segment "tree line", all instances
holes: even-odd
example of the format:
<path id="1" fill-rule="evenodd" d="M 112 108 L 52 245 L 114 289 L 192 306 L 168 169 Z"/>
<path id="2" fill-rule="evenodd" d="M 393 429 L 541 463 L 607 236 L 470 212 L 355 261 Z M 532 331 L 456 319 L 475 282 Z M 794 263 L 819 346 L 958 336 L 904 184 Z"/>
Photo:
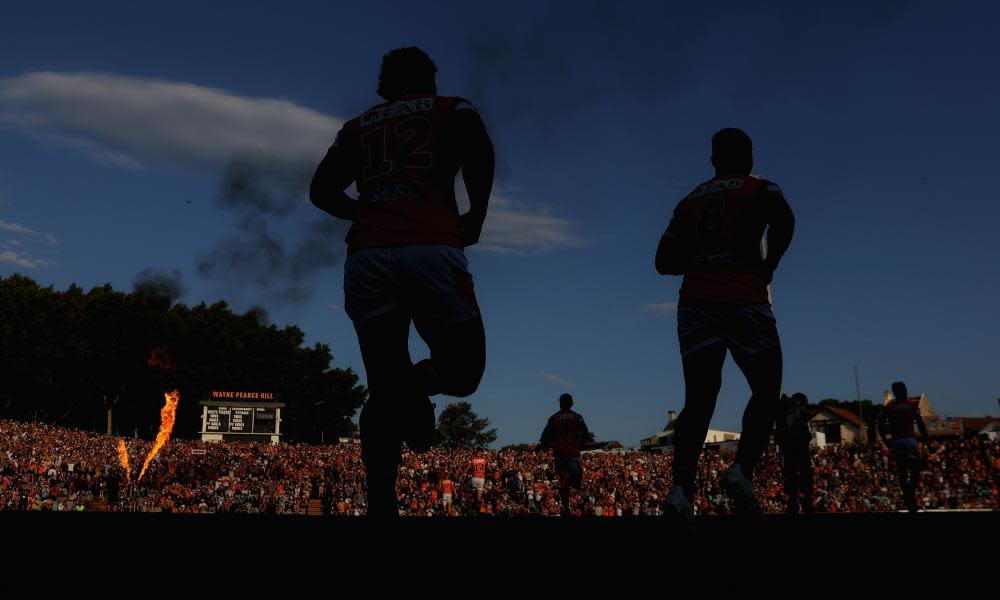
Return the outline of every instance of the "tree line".
<path id="1" fill-rule="evenodd" d="M 107 284 L 85 291 L 74 283 L 64 292 L 41 286 L 26 276 L 14 275 L 0 280 L 0 417 L 36 421 L 103 432 L 111 421 L 112 434 L 152 438 L 158 430 L 164 390 L 178 389 L 181 395 L 174 432 L 175 437 L 195 438 L 201 426 L 200 400 L 208 399 L 213 389 L 277 392 L 283 401 L 282 428 L 284 441 L 317 442 L 355 433 L 352 417 L 368 396 L 355 371 L 332 367 L 333 356 L 327 343 L 306 346 L 304 332 L 296 326 L 279 327 L 267 323 L 266 313 L 258 308 L 239 315 L 224 302 L 186 306 L 153 287 L 141 287 L 127 294 Z"/>

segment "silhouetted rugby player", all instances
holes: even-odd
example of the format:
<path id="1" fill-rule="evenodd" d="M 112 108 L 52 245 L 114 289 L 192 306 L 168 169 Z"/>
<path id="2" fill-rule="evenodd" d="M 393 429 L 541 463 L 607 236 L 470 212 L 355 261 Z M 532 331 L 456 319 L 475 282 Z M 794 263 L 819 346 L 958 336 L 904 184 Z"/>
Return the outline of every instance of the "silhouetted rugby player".
<path id="1" fill-rule="evenodd" d="M 916 495 L 921 467 L 917 440 L 914 425 L 918 427 L 925 446 L 928 442 L 928 432 L 919 411 L 918 400 L 909 398 L 906 385 L 902 382 L 894 382 L 891 387 L 895 399 L 885 407 L 879 417 L 878 431 L 883 440 L 892 451 L 905 504 L 910 512 L 917 512 Z"/>
<path id="2" fill-rule="evenodd" d="M 382 58 L 378 94 L 386 100 L 345 123 L 313 177 L 310 194 L 314 205 L 336 217 L 353 221 L 346 238 L 349 253 L 345 262 L 345 310 L 355 325 L 367 375 L 369 398 L 358 419 L 368 486 L 368 513 L 373 516 L 398 516 L 395 483 L 403 440 L 416 453 L 428 450 L 435 428 L 434 406 L 427 397 L 439 393 L 467 397 L 477 389 L 485 367 L 485 333 L 463 247 L 478 243 L 493 182 L 494 156 L 492 143 L 477 111 L 467 99 L 436 95 L 435 63 L 419 48 L 407 47 L 391 51 Z M 407 348 L 411 320 L 430 350 L 430 357 L 413 365 Z M 461 168 L 472 210 L 460 216 L 455 197 L 454 181 Z M 356 201 L 343 192 L 354 182 L 360 195 Z"/>
<path id="3" fill-rule="evenodd" d="M 723 477 L 723 486 L 734 500 L 737 513 L 752 516 L 761 514 L 752 485 L 754 467 L 767 445 L 778 409 L 783 362 L 776 323 L 769 303 L 767 285 L 791 241 L 794 227 L 794 217 L 777 184 L 749 174 L 753 163 L 751 138 L 740 129 L 726 128 L 713 135 L 711 160 L 716 172 L 715 177 L 699 185 L 678 204 L 656 251 L 655 266 L 660 275 L 684 275 L 677 311 L 678 335 L 686 388 L 685 405 L 675 425 L 673 479 L 666 506 L 667 511 L 691 520 L 697 465 L 721 385 L 722 366 L 729 350 L 753 392 L 743 415 L 742 432 L 735 461 Z M 768 253 L 764 259 L 760 245 L 766 229 Z"/>
<path id="4" fill-rule="evenodd" d="M 574 400 L 570 394 L 562 394 L 559 399 L 560 410 L 549 418 L 541 436 L 541 449 L 553 449 L 556 471 L 559 477 L 559 486 L 564 515 L 569 515 L 570 486 L 579 490 L 582 484 L 581 448 L 589 432 L 582 416 L 571 409 Z"/>
<path id="5" fill-rule="evenodd" d="M 809 419 L 814 416 L 808 405 L 808 399 L 803 393 L 796 393 L 789 397 L 782 394 L 781 399 L 784 410 L 779 412 L 774 437 L 782 451 L 784 488 L 787 498 L 787 514 L 798 516 L 800 509 L 807 513 L 813 513 L 813 474 L 811 462 L 810 445 L 812 435 L 808 426 Z"/>

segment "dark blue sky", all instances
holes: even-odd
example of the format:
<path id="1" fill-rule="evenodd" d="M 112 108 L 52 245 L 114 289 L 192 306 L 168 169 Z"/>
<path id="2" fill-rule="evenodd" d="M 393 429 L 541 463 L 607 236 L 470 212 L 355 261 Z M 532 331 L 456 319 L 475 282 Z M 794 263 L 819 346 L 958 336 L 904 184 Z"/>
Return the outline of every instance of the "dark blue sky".
<path id="1" fill-rule="evenodd" d="M 254 237 L 235 226 L 250 217 L 293 258 L 313 257 L 303 240 L 319 241 L 342 256 L 342 229 L 316 228 L 324 220 L 288 181 L 319 161 L 339 124 L 373 104 L 379 57 L 391 48 L 416 43 L 438 62 L 440 92 L 466 96 L 479 106 L 498 149 L 497 197 L 481 248 L 468 252 L 487 326 L 489 365 L 473 406 L 498 427 L 500 444 L 535 440 L 561 392 L 570 391 L 598 436 L 631 445 L 663 426 L 668 409 L 680 410 L 684 396 L 673 311 L 680 280 L 656 276 L 651 256 L 676 201 L 711 174 L 708 139 L 719 127 L 739 126 L 755 139 L 756 172 L 780 183 L 797 217 L 796 237 L 774 281 L 775 308 L 785 352 L 785 391 L 804 391 L 811 399 L 855 397 L 853 366 L 859 365 L 862 396 L 875 399 L 896 379 L 904 379 L 942 414 L 979 415 L 997 411 L 998 263 L 995 146 L 1000 136 L 997 22 L 1000 10 L 988 3 L 891 2 L 849 9 L 770 3 L 703 4 L 631 3 L 583 11 L 577 5 L 533 2 L 493 10 L 465 3 L 290 6 L 283 3 L 148 8 L 122 2 L 67 8 L 61 2 L 6 7 L 0 32 L 0 275 L 21 272 L 53 286 L 113 284 L 127 290 L 142 269 L 180 270 L 188 303 L 226 298 L 239 310 L 263 304 L 276 324 L 300 324 L 311 340 L 331 343 L 337 364 L 363 371 L 352 327 L 343 310 L 340 260 L 289 270 L 259 260 L 230 271 L 197 267 L 226 247 L 253 248 Z M 233 158 L 260 168 L 257 181 L 281 206 L 267 213 L 219 202 L 219 189 Z M 713 426 L 737 431 L 748 389 L 730 360 Z M 427 352 L 414 340 L 414 358 Z"/>

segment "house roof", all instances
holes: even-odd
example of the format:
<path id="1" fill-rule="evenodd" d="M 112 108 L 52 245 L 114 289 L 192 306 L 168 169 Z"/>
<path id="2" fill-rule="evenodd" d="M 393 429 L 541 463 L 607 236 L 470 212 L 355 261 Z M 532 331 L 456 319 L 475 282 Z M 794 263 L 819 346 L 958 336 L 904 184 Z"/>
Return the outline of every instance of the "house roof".
<path id="1" fill-rule="evenodd" d="M 960 418 L 965 429 L 973 433 L 977 433 L 985 428 L 997 420 L 992 417 L 988 416 L 986 417 L 962 417 Z"/>
<path id="2" fill-rule="evenodd" d="M 823 406 L 822 409 L 830 412 L 850 422 L 856 426 L 861 427 L 862 425 L 862 421 L 860 417 L 848 410 L 831 406 Z"/>

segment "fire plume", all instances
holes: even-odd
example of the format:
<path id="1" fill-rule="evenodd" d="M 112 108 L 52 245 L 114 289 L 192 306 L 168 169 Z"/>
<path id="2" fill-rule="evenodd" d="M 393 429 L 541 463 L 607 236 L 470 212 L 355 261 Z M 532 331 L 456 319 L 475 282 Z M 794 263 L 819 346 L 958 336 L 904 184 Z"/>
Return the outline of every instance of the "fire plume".
<path id="1" fill-rule="evenodd" d="M 130 482 L 131 471 L 128 456 L 125 440 L 122 438 L 119 439 L 118 450 L 119 458 L 122 465 L 126 472 L 127 480 Z"/>
<path id="2" fill-rule="evenodd" d="M 179 391 L 175 390 L 164 394 L 166 401 L 165 405 L 161 410 L 161 425 L 154 444 L 146 458 L 137 481 L 141 480 L 149 465 L 162 447 L 169 439 L 171 433 L 174 426 L 177 406 L 179 399 Z"/>
<path id="3" fill-rule="evenodd" d="M 176 366 L 173 362 L 167 349 L 165 346 L 157 346 L 152 349 L 150 357 L 147 362 L 147 366 L 167 372 L 171 372 L 176 370 Z"/>

